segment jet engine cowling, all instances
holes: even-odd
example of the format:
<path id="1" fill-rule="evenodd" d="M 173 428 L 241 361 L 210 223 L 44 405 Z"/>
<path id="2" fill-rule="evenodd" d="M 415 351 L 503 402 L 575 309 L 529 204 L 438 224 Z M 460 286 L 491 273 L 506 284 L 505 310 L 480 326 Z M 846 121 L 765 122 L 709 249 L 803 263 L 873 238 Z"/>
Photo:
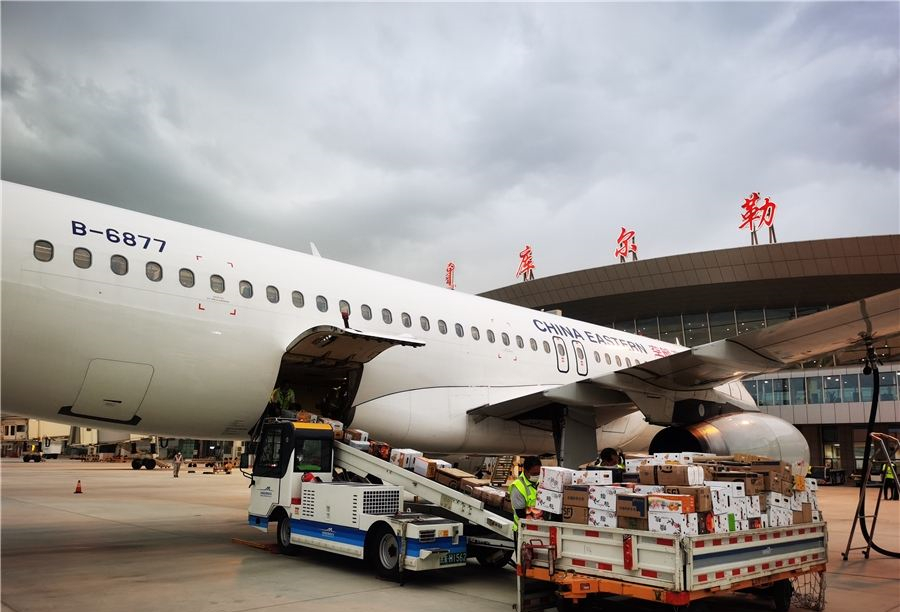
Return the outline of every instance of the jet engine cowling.
<path id="1" fill-rule="evenodd" d="M 801 432 L 791 424 L 777 417 L 768 414 L 743 412 L 717 416 L 691 425 L 667 427 L 656 434 L 650 445 L 650 452 L 702 452 L 725 456 L 741 453 L 765 456 L 792 464 L 795 473 L 805 474 L 809 461 L 809 446 Z"/>

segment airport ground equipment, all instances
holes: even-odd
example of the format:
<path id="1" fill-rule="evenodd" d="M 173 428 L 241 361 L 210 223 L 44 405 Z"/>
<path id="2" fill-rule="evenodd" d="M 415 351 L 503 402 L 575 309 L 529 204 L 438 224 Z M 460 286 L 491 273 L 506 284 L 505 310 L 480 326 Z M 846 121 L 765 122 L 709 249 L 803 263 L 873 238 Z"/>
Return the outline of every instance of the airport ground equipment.
<path id="1" fill-rule="evenodd" d="M 859 499 L 845 550 L 841 554 L 843 561 L 848 560 L 850 551 L 862 550 L 864 558 L 868 559 L 873 546 L 872 541 L 874 537 L 879 511 L 885 492 L 885 488 L 882 482 L 879 486 L 874 512 L 869 515 L 865 514 L 865 505 L 866 487 L 861 486 Z M 875 432 L 870 434 L 875 451 L 867 465 L 861 482 L 867 483 L 871 477 L 873 466 L 880 462 L 890 467 L 894 474 L 897 474 L 897 467 L 893 459 L 893 453 L 889 450 L 888 445 L 892 448 L 900 447 L 900 440 L 887 434 Z M 866 546 L 853 547 L 852 545 L 857 528 L 865 519 L 871 519 L 871 526 L 868 535 L 865 539 Z"/>
<path id="2" fill-rule="evenodd" d="M 46 459 L 56 459 L 62 454 L 64 445 L 62 440 L 47 438 L 32 440 L 27 444 L 22 456 L 23 462 L 40 462 Z"/>
<path id="3" fill-rule="evenodd" d="M 827 528 L 823 522 L 737 532 L 684 536 L 525 519 L 522 523 L 522 535 L 518 544 L 517 611 L 535 612 L 553 609 L 569 610 L 576 601 L 607 596 L 624 596 L 661 603 L 677 610 L 701 609 L 703 599 L 725 592 L 749 591 L 772 599 L 777 611 L 786 612 L 791 606 L 793 590 L 792 581 L 809 574 L 824 574 L 827 558 Z"/>
<path id="4" fill-rule="evenodd" d="M 334 441 L 331 425 L 270 418 L 263 425 L 257 442 L 251 475 L 251 496 L 248 518 L 249 525 L 266 531 L 270 523 L 276 524 L 276 540 L 282 552 L 290 552 L 298 547 L 308 547 L 367 560 L 380 576 L 396 577 L 405 572 L 464 566 L 469 555 L 462 518 L 489 524 L 497 531 L 511 536 L 510 521 L 485 510 L 482 502 L 342 443 Z M 452 511 L 451 518 L 404 510 L 404 491 Z M 249 467 L 246 454 L 242 459 L 242 469 Z M 365 476 L 382 484 L 362 481 Z M 335 479 L 335 467 L 342 479 Z M 511 537 L 505 539 L 511 548 Z M 348 479 L 351 472 L 356 480 Z"/>

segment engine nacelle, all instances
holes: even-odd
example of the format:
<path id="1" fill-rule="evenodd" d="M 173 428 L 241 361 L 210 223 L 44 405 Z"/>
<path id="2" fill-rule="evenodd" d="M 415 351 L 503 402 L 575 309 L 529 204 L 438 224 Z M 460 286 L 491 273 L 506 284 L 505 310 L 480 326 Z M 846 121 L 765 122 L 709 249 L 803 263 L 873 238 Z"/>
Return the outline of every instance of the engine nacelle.
<path id="1" fill-rule="evenodd" d="M 739 453 L 760 455 L 791 463 L 795 474 L 805 474 L 809 463 L 809 447 L 802 433 L 791 424 L 777 417 L 762 413 L 743 412 L 718 416 L 695 424 L 669 427 L 659 432 L 650 443 L 650 452 L 683 452 L 687 451 L 711 453 L 725 456 Z"/>

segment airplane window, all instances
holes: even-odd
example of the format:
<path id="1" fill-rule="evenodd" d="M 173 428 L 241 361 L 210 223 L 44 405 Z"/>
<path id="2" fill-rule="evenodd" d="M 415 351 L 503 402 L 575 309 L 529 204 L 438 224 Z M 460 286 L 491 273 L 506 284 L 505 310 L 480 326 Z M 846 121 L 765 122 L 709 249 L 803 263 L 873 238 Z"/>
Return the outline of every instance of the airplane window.
<path id="1" fill-rule="evenodd" d="M 583 361 L 585 359 L 585 355 L 583 349 L 580 347 L 576 346 L 576 350 L 577 358 L 579 361 Z"/>
<path id="2" fill-rule="evenodd" d="M 625 362 L 626 360 L 626 365 L 630 367 L 632 365 L 631 363 L 631 359 L 627 357 L 626 356 Z"/>
<path id="3" fill-rule="evenodd" d="M 501 338 L 504 345 L 509 346 L 510 344 L 510 340 L 508 335 L 505 331 L 501 334 Z"/>
<path id="4" fill-rule="evenodd" d="M 428 318 L 424 316 L 420 316 L 420 323 L 423 330 L 424 331 L 429 331 L 430 329 L 430 322 Z"/>
<path id="5" fill-rule="evenodd" d="M 480 339 L 480 332 L 477 327 L 473 326 L 471 328 L 471 332 L 473 339 L 477 341 L 478 340 Z"/>
<path id="6" fill-rule="evenodd" d="M 366 304 L 361 304 L 361 312 L 363 319 L 368 320 L 372 320 L 372 311 L 370 307 Z"/>
<path id="7" fill-rule="evenodd" d="M 547 341 L 543 341 L 543 344 L 544 352 L 549 354 L 551 352 L 551 348 L 549 342 Z"/>
<path id="8" fill-rule="evenodd" d="M 601 361 L 600 355 L 599 352 L 595 351 L 593 352 L 594 356 L 595 362 L 600 363 Z"/>
<path id="9" fill-rule="evenodd" d="M 530 344 L 531 348 L 533 351 L 537 351 L 538 350 L 537 341 L 533 338 L 530 339 Z"/>
<path id="10" fill-rule="evenodd" d="M 43 240 L 39 240 L 34 243 L 33 252 L 36 259 L 43 262 L 48 262 L 53 259 L 54 250 L 53 246 L 50 242 Z"/>
<path id="11" fill-rule="evenodd" d="M 150 261 L 145 266 L 145 272 L 147 277 L 150 281 L 157 282 L 161 281 L 163 276 L 163 271 L 161 265 L 156 262 Z"/>
<path id="12" fill-rule="evenodd" d="M 253 294 L 253 289 L 252 285 L 249 281 L 243 280 L 239 282 L 239 292 L 241 296 L 247 299 L 252 298 Z"/>
<path id="13" fill-rule="evenodd" d="M 342 313 L 346 312 L 349 315 L 351 312 L 350 303 L 345 300 L 340 300 L 339 303 L 339 311 Z"/>
<path id="14" fill-rule="evenodd" d="M 462 325 L 456 322 L 455 327 L 455 331 L 457 336 L 459 337 L 463 337 L 464 335 L 464 330 Z"/>
<path id="15" fill-rule="evenodd" d="M 388 309 L 384 308 L 383 310 L 382 308 L 382 315 L 383 321 L 387 324 L 391 324 L 393 319 L 391 311 Z"/>
<path id="16" fill-rule="evenodd" d="M 274 304 L 280 302 L 280 293 L 277 287 L 271 285 L 266 287 L 266 295 L 269 302 Z"/>
<path id="17" fill-rule="evenodd" d="M 316 297 L 316 301 L 317 309 L 321 312 L 328 312 L 328 303 L 327 299 L 323 296 L 320 295 Z"/>
<path id="18" fill-rule="evenodd" d="M 76 267 L 83 269 L 91 268 L 92 260 L 92 253 L 87 249 L 79 247 L 73 250 L 73 261 Z"/>
<path id="19" fill-rule="evenodd" d="M 182 268 L 179 272 L 179 280 L 182 286 L 189 288 L 193 287 L 195 283 L 195 279 L 194 274 L 190 269 Z"/>
<path id="20" fill-rule="evenodd" d="M 123 256 L 119 255 L 113 255 L 110 260 L 110 267 L 113 272 L 117 275 L 123 275 L 127 274 L 128 270 L 128 263 L 127 259 Z"/>
<path id="21" fill-rule="evenodd" d="M 210 286 L 213 292 L 218 293 L 223 293 L 225 290 L 225 283 L 223 278 L 219 275 L 210 275 Z"/>
<path id="22" fill-rule="evenodd" d="M 401 321 L 403 326 L 407 328 L 409 328 L 412 326 L 412 322 L 411 317 L 408 313 L 404 312 L 402 313 L 401 314 Z"/>
<path id="23" fill-rule="evenodd" d="M 622 364 L 621 357 L 617 355 L 615 358 L 617 366 L 621 366 Z"/>
<path id="24" fill-rule="evenodd" d="M 487 331 L 486 329 L 487 338 L 490 343 L 494 343 L 495 341 L 495 335 L 493 331 L 489 329 Z"/>
<path id="25" fill-rule="evenodd" d="M 610 356 L 608 353 L 605 353 L 605 360 L 607 364 L 612 364 Z"/>
<path id="26" fill-rule="evenodd" d="M 640 360 L 636 359 L 635 358 L 634 363 L 635 365 L 639 365 L 641 363 Z"/>
<path id="27" fill-rule="evenodd" d="M 303 308 L 305 303 L 304 297 L 302 293 L 298 291 L 292 291 L 292 302 L 295 307 L 299 308 Z"/>
<path id="28" fill-rule="evenodd" d="M 442 320 L 438 320 L 438 327 L 441 334 L 446 334 L 447 332 L 447 327 L 446 322 Z"/>
<path id="29" fill-rule="evenodd" d="M 519 348 L 524 348 L 524 342 L 521 336 L 517 335 L 516 338 L 516 343 Z"/>

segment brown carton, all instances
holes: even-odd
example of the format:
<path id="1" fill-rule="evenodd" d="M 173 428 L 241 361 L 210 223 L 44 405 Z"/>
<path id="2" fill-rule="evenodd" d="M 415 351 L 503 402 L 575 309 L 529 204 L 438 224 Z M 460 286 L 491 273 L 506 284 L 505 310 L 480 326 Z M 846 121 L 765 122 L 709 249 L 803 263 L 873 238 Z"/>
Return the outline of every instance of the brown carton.
<path id="1" fill-rule="evenodd" d="M 744 482 L 744 487 L 745 495 L 749 496 L 758 494 L 763 491 L 763 479 L 759 474 L 747 472 L 733 471 L 725 471 L 723 472 L 716 472 L 713 479 L 716 481 L 731 482 Z"/>
<path id="2" fill-rule="evenodd" d="M 793 511 L 793 524 L 804 524 L 812 522 L 812 504 L 803 502 L 801 511 Z"/>
<path id="3" fill-rule="evenodd" d="M 665 465 L 641 465 L 639 471 L 640 483 L 650 485 L 702 485 L 706 477 L 706 471 L 703 466 L 693 465 L 681 465 L 667 464 Z"/>
<path id="4" fill-rule="evenodd" d="M 589 512 L 588 507 L 564 505 L 562 514 L 563 522 L 581 524 L 585 525 L 588 524 L 588 518 Z"/>
<path id="5" fill-rule="evenodd" d="M 588 487 L 584 486 L 568 486 L 564 487 L 563 502 L 564 505 L 588 508 Z"/>
<path id="6" fill-rule="evenodd" d="M 645 495 L 631 494 L 622 494 L 616 496 L 616 512 L 617 516 L 622 517 L 639 518 L 646 519 L 648 508 L 648 497 Z"/>
<path id="7" fill-rule="evenodd" d="M 467 477 L 460 480 L 459 488 L 460 492 L 477 497 L 476 495 L 473 495 L 473 490 L 478 487 L 490 486 L 491 482 L 489 479 L 479 479 L 472 477 Z"/>
<path id="8" fill-rule="evenodd" d="M 458 469 L 452 468 L 438 468 L 435 479 L 440 484 L 442 484 L 456 490 L 460 490 L 460 481 L 465 478 L 474 478 L 474 475 Z"/>
<path id="9" fill-rule="evenodd" d="M 621 516 L 617 516 L 617 522 L 618 528 L 624 529 L 649 531 L 649 522 L 647 518 L 637 518 Z"/>
<path id="10" fill-rule="evenodd" d="M 371 440 L 369 442 L 369 453 L 386 461 L 390 461 L 392 448 L 388 443 Z"/>
<path id="11" fill-rule="evenodd" d="M 711 494 L 709 488 L 705 486 L 689 486 L 669 485 L 664 488 L 665 494 L 678 495 L 690 495 L 694 497 L 696 512 L 710 512 L 712 508 Z"/>

